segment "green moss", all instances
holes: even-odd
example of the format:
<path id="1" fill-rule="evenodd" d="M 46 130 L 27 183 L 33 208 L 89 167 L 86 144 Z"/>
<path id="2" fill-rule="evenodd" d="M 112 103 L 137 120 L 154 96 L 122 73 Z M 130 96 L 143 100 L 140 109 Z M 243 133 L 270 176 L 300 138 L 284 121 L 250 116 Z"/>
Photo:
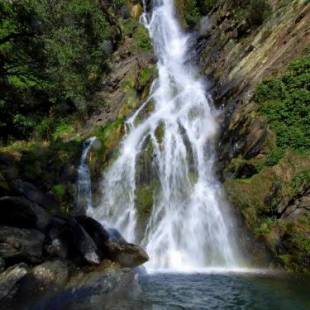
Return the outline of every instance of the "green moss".
<path id="1" fill-rule="evenodd" d="M 284 266 L 286 270 L 301 271 L 308 270 L 307 259 L 309 252 L 309 238 L 306 236 L 310 226 L 309 214 L 300 212 L 297 217 L 282 217 L 282 213 L 287 206 L 291 205 L 294 200 L 299 198 L 310 185 L 310 173 L 309 168 L 310 162 L 307 154 L 302 154 L 291 151 L 285 153 L 281 159 L 275 164 L 269 165 L 264 164 L 263 169 L 253 176 L 247 179 L 226 179 L 224 184 L 229 198 L 233 205 L 239 208 L 247 226 L 254 234 L 258 238 L 262 239 L 273 254 L 279 258 L 280 264 Z M 239 158 L 234 162 L 236 164 L 244 162 Z"/>
<path id="2" fill-rule="evenodd" d="M 53 134 L 53 138 L 56 140 L 57 139 L 63 139 L 68 137 L 74 133 L 75 131 L 74 127 L 70 124 L 66 122 L 62 121 L 64 122 L 61 122 L 57 125 Z"/>
<path id="3" fill-rule="evenodd" d="M 62 184 L 57 184 L 53 186 L 51 190 L 52 190 L 53 193 L 58 200 L 61 200 L 64 196 L 66 192 L 65 186 Z"/>
<path id="4" fill-rule="evenodd" d="M 156 72 L 156 68 L 153 64 L 153 66 L 151 66 L 143 68 L 142 69 L 139 73 L 139 77 L 138 78 L 139 82 L 139 86 L 143 88 L 144 87 L 145 87 L 154 79 Z"/>
<path id="5" fill-rule="evenodd" d="M 117 145 L 120 140 L 123 133 L 123 128 L 124 120 L 123 118 L 119 118 L 114 121 L 109 123 L 103 127 L 98 128 L 95 133 L 95 136 L 102 142 L 103 148 L 101 149 L 105 149 L 112 150 Z"/>
<path id="6" fill-rule="evenodd" d="M 303 171 L 295 176 L 292 181 L 291 185 L 295 192 L 301 191 L 302 190 L 310 185 L 310 169 L 305 169 L 307 170 Z"/>
<path id="7" fill-rule="evenodd" d="M 199 0 L 177 0 L 176 3 L 176 9 L 178 13 L 178 14 L 185 25 L 186 26 L 192 27 L 198 22 L 201 17 L 201 13 L 198 6 Z"/>
<path id="8" fill-rule="evenodd" d="M 161 124 L 156 128 L 155 133 L 155 135 L 157 139 L 158 143 L 162 143 L 164 138 L 165 130 L 164 125 L 163 123 L 159 123 Z"/>
<path id="9" fill-rule="evenodd" d="M 143 50 L 149 51 L 152 49 L 152 45 L 148 32 L 144 26 L 139 25 L 135 31 L 133 35 L 133 37 L 136 43 L 137 47 Z"/>
<path id="10" fill-rule="evenodd" d="M 159 185 L 157 180 L 153 180 L 150 184 L 144 184 L 137 187 L 136 192 L 136 204 L 139 216 L 142 220 L 146 219 L 149 215 L 151 211 L 152 207 L 154 203 L 154 199 L 155 195 L 158 190 L 158 185 Z"/>
<path id="11" fill-rule="evenodd" d="M 272 230 L 272 226 L 274 225 L 274 219 L 268 218 L 262 222 L 256 230 L 255 228 L 255 234 L 257 237 L 264 236 L 268 235 Z"/>

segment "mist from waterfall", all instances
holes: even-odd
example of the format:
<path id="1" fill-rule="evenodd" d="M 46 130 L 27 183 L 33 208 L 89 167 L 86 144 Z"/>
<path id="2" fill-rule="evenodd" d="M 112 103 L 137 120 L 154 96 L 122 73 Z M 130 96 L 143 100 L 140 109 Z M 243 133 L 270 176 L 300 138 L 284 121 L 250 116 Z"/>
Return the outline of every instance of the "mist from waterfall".
<path id="1" fill-rule="evenodd" d="M 131 242 L 139 242 L 146 248 L 151 260 L 146 264 L 147 268 L 156 269 L 191 270 L 208 267 L 221 268 L 236 268 L 239 264 L 231 218 L 221 187 L 214 174 L 215 152 L 214 147 L 218 126 L 216 119 L 218 113 L 212 105 L 204 83 L 188 60 L 190 36 L 182 31 L 175 16 L 173 0 L 154 0 L 151 13 L 144 12 L 142 20 L 151 37 L 157 59 L 158 79 L 154 82 L 149 99 L 127 120 L 128 131 L 121 144 L 119 156 L 104 175 L 102 205 L 93 211 L 93 215 L 98 219 L 120 230 L 126 239 Z M 152 165 L 160 188 L 154 193 L 154 203 L 143 234 L 143 239 L 139 240 L 137 233 L 138 218 L 136 202 L 137 176 L 137 162 L 147 142 L 152 144 L 153 158 Z M 140 115 L 142 110 L 151 102 L 155 107 L 142 121 Z M 162 128 L 162 136 L 158 136 L 158 128 Z"/>

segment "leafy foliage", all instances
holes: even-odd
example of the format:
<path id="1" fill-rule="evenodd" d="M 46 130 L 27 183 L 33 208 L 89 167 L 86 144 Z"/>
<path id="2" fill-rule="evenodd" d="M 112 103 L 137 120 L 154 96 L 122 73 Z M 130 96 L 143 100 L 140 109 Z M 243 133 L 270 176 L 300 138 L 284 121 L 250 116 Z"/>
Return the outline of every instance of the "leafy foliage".
<path id="1" fill-rule="evenodd" d="M 260 105 L 259 111 L 264 115 L 277 136 L 277 144 L 280 149 L 291 148 L 301 151 L 310 151 L 310 92 L 309 88 L 310 74 L 310 53 L 308 49 L 305 55 L 292 63 L 289 67 L 288 71 L 283 77 L 265 81 L 260 84 L 257 89 L 254 98 Z"/>
<path id="2" fill-rule="evenodd" d="M 0 90 L 2 95 L 0 102 L 1 113 L 0 120 L 0 138 L 6 140 L 11 137 L 18 138 L 28 137 L 32 130 L 37 126 L 47 134 L 47 117 L 55 118 L 64 116 L 76 111 L 87 111 L 87 99 L 96 87 L 99 81 L 100 74 L 107 69 L 106 61 L 116 40 L 115 28 L 111 20 L 103 11 L 99 1 L 85 0 L 58 0 L 54 1 L 44 0 L 0 1 Z"/>

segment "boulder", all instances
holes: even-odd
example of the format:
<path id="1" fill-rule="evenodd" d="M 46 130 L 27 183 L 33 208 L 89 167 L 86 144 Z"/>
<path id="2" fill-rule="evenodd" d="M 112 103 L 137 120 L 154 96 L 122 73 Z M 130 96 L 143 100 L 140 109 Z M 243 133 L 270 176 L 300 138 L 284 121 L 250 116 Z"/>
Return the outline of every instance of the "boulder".
<path id="1" fill-rule="evenodd" d="M 120 243 L 113 241 L 109 241 L 107 244 L 108 249 L 110 258 L 113 261 L 118 263 L 123 267 L 127 267 L 131 268 L 136 267 L 144 263 L 149 260 L 149 256 L 148 255 L 145 251 L 144 249 L 137 245 L 129 243 Z"/>
<path id="2" fill-rule="evenodd" d="M 11 298 L 15 295 L 19 287 L 19 283 L 28 273 L 28 269 L 26 264 L 20 263 L 22 264 L 15 265 L 9 268 L 2 273 L 0 275 L 0 301 L 2 302 L 6 299 Z"/>
<path id="3" fill-rule="evenodd" d="M 90 264 L 100 264 L 100 254 L 98 248 L 95 243 L 91 237 L 81 225 L 74 219 L 58 217 L 53 217 L 50 222 L 47 229 L 47 235 L 45 248 L 49 254 L 54 252 L 55 256 L 69 258 L 74 260 L 78 260 L 80 259 Z"/>
<path id="4" fill-rule="evenodd" d="M 23 229 L 5 226 L 0 226 L 0 256 L 4 258 L 6 262 L 27 261 L 27 262 L 36 263 L 40 262 L 42 259 L 42 252 L 44 237 L 42 233 L 36 230 L 30 229 Z"/>
<path id="5" fill-rule="evenodd" d="M 5 196 L 0 198 L 0 224 L 7 226 L 13 226 L 21 228 L 35 228 L 41 230 L 41 231 L 45 229 L 48 223 L 50 215 L 42 208 L 36 204 L 22 197 L 9 196 Z"/>
<path id="6" fill-rule="evenodd" d="M 32 277 L 43 286 L 61 286 L 65 285 L 69 277 L 69 266 L 67 262 L 66 261 L 58 260 L 55 260 L 51 261 L 47 261 L 41 264 L 34 267 L 31 272 Z"/>
<path id="7" fill-rule="evenodd" d="M 39 190 L 36 186 L 31 183 L 18 179 L 13 182 L 13 187 L 16 192 L 25 197 L 29 200 L 43 207 L 57 208 L 57 205 L 55 201 L 45 194 Z"/>
<path id="8" fill-rule="evenodd" d="M 106 256 L 107 250 L 106 242 L 109 240 L 109 234 L 101 224 L 95 220 L 89 217 L 85 216 L 80 216 L 76 217 L 77 222 L 81 225 L 93 240 L 95 243 L 98 249 L 101 258 L 103 258 Z"/>

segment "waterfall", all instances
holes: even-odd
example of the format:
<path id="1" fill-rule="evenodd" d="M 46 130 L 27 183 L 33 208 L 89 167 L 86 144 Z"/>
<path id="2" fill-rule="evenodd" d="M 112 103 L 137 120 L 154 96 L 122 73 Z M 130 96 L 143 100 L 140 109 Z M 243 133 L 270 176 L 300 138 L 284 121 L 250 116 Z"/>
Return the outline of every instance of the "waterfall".
<path id="1" fill-rule="evenodd" d="M 128 131 L 121 144 L 119 156 L 104 175 L 102 205 L 94 211 L 96 218 L 115 227 L 131 242 L 140 242 L 146 249 L 151 259 L 145 266 L 154 269 L 169 268 L 175 270 L 190 270 L 207 267 L 233 268 L 238 266 L 238 262 L 231 219 L 220 185 L 214 174 L 215 152 L 214 147 L 218 126 L 216 118 L 218 113 L 212 106 L 204 84 L 187 58 L 189 51 L 189 35 L 182 32 L 175 16 L 173 0 L 154 0 L 151 14 L 144 12 L 142 19 L 151 37 L 157 59 L 158 79 L 154 82 L 149 99 L 127 121 Z M 147 143 L 151 144 L 153 153 L 152 165 L 159 189 L 154 192 L 153 206 L 143 232 L 143 237 L 140 241 L 137 235 L 139 217 L 136 204 L 137 178 L 137 161 L 144 151 Z M 141 120 L 137 116 L 151 101 L 155 107 L 146 118 Z M 162 136 L 158 136 L 158 128 L 162 129 Z"/>
<path id="2" fill-rule="evenodd" d="M 87 157 L 90 149 L 96 139 L 96 137 L 92 137 L 88 139 L 83 143 L 83 148 L 79 166 L 78 171 L 78 194 L 77 203 L 79 208 L 86 208 L 86 211 L 87 210 L 91 209 L 92 205 L 92 200 L 91 181 L 89 169 L 87 162 Z"/>

